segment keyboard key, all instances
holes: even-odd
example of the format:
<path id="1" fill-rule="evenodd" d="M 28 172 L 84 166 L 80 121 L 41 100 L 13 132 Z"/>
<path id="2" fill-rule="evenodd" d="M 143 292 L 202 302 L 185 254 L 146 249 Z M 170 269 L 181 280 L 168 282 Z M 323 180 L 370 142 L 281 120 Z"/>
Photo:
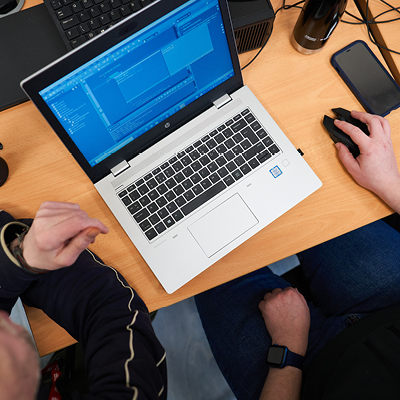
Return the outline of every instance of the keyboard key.
<path id="1" fill-rule="evenodd" d="M 176 195 L 175 194 L 172 190 L 170 191 L 169 192 L 165 194 L 165 198 L 167 201 L 168 202 L 169 202 L 176 198 Z"/>
<path id="2" fill-rule="evenodd" d="M 147 181 L 147 186 L 150 188 L 148 189 L 153 189 L 158 185 L 156 180 L 152 178 L 153 179 L 151 179 Z"/>
<path id="3" fill-rule="evenodd" d="M 161 195 L 165 194 L 168 190 L 167 186 L 165 184 L 161 184 L 158 188 L 157 186 L 157 190 L 159 193 Z"/>
<path id="4" fill-rule="evenodd" d="M 170 202 L 172 203 L 169 203 L 166 207 L 167 210 L 171 213 L 178 209 L 177 204 L 176 206 L 175 202 Z"/>
<path id="5" fill-rule="evenodd" d="M 70 42 L 73 49 L 75 49 L 81 45 L 86 42 L 86 38 L 84 36 L 80 36 Z"/>
<path id="6" fill-rule="evenodd" d="M 65 32 L 68 39 L 68 40 L 72 40 L 81 35 L 76 27 L 74 27 Z"/>
<path id="7" fill-rule="evenodd" d="M 128 191 L 127 193 L 127 190 L 123 190 L 122 192 L 118 193 L 118 196 L 121 198 L 127 195 Z"/>
<path id="8" fill-rule="evenodd" d="M 109 24 L 111 21 L 109 16 L 107 15 L 109 14 L 105 14 L 101 16 L 100 17 L 100 21 L 103 26 Z"/>
<path id="9" fill-rule="evenodd" d="M 224 190 L 226 186 L 221 180 L 220 182 L 210 188 L 206 191 L 202 193 L 196 198 L 191 201 L 184 206 L 183 206 L 181 210 L 182 212 L 185 216 L 189 214 Z"/>
<path id="10" fill-rule="evenodd" d="M 149 205 L 148 205 L 147 209 L 149 210 L 150 214 L 154 214 L 159 208 L 157 204 L 154 202 Z"/>
<path id="11" fill-rule="evenodd" d="M 142 4 L 141 4 L 140 0 L 134 0 L 130 2 L 130 7 L 131 7 L 133 12 L 140 10 L 142 8 Z"/>
<path id="12" fill-rule="evenodd" d="M 206 190 L 212 186 L 212 185 L 211 181 L 207 178 L 201 182 L 200 183 L 200 184 L 204 190 Z"/>
<path id="13" fill-rule="evenodd" d="M 236 122 L 230 127 L 233 131 L 235 133 L 239 132 L 240 130 L 247 126 L 247 124 L 245 120 L 243 119 L 241 119 Z"/>
<path id="14" fill-rule="evenodd" d="M 150 220 L 151 224 L 155 225 L 156 224 L 160 221 L 160 217 L 156 214 L 153 214 L 155 215 L 151 215 L 149 218 L 149 222 Z"/>
<path id="15" fill-rule="evenodd" d="M 110 16 L 113 21 L 116 21 L 120 19 L 121 17 L 121 15 L 118 9 L 116 10 L 111 11 Z"/>
<path id="16" fill-rule="evenodd" d="M 145 220 L 139 224 L 139 226 L 142 230 L 144 232 L 151 228 L 151 223 L 147 219 Z"/>
<path id="17" fill-rule="evenodd" d="M 273 144 L 273 143 L 272 139 L 268 136 L 266 137 L 261 141 L 265 144 L 264 145 L 268 147 L 269 146 Z"/>
<path id="18" fill-rule="evenodd" d="M 99 21 L 96 17 L 95 19 L 89 21 L 89 26 L 90 26 L 92 30 L 94 30 L 100 27 L 101 26 Z"/>
<path id="19" fill-rule="evenodd" d="M 151 202 L 148 196 L 143 196 L 143 197 L 139 199 L 140 204 L 144 207 L 146 207 Z"/>
<path id="20" fill-rule="evenodd" d="M 147 209 L 144 209 L 133 215 L 133 217 L 136 221 L 138 223 L 142 222 L 142 221 L 148 217 L 149 217 L 150 214 Z"/>
<path id="21" fill-rule="evenodd" d="M 253 122 L 251 125 L 250 125 L 254 131 L 256 131 L 260 129 L 261 127 L 261 126 L 258 121 Z"/>
<path id="22" fill-rule="evenodd" d="M 246 164 L 242 165 L 240 168 L 240 170 L 244 175 L 248 174 L 251 170 L 250 166 Z"/>
<path id="23" fill-rule="evenodd" d="M 247 121 L 247 123 L 251 124 L 249 123 L 251 123 L 256 120 L 255 119 L 255 118 L 253 114 L 249 113 L 243 118 Z M 242 114 L 243 116 L 243 113 Z"/>
<path id="24" fill-rule="evenodd" d="M 172 214 L 172 215 L 176 222 L 177 222 L 183 218 L 184 216 L 182 212 L 178 210 L 177 211 Z"/>
<path id="25" fill-rule="evenodd" d="M 99 7 L 100 7 L 101 12 L 104 14 L 111 10 L 111 4 L 110 6 L 109 2 L 103 2 L 105 3 L 101 3 Z"/>
<path id="26" fill-rule="evenodd" d="M 178 207 L 182 207 L 187 201 L 186 200 L 183 196 L 179 196 L 175 201 L 175 202 Z"/>
<path id="27" fill-rule="evenodd" d="M 261 163 L 265 162 L 267 160 L 271 157 L 271 153 L 267 150 L 264 150 L 263 152 L 258 155 L 257 156 L 258 161 Z"/>
<path id="28" fill-rule="evenodd" d="M 127 206 L 132 203 L 132 200 L 127 196 L 126 196 L 122 198 L 122 202 L 126 205 L 124 206 Z"/>
<path id="29" fill-rule="evenodd" d="M 83 33 L 83 35 L 88 33 L 89 31 L 90 33 L 90 28 L 88 23 L 84 23 L 79 26 L 79 28 L 82 35 Z"/>
<path id="30" fill-rule="evenodd" d="M 140 197 L 140 195 L 138 191 L 136 190 L 132 191 L 134 192 L 129 193 L 130 198 L 134 201 L 138 200 Z"/>
<path id="31" fill-rule="evenodd" d="M 66 6 L 56 12 L 56 14 L 59 20 L 61 20 L 67 17 L 68 17 L 73 14 L 71 8 L 72 7 Z"/>
<path id="32" fill-rule="evenodd" d="M 279 153 L 280 150 L 275 144 L 268 148 L 268 149 L 271 153 L 273 155 Z"/>
<path id="33" fill-rule="evenodd" d="M 152 228 L 146 232 L 145 233 L 145 234 L 149 240 L 155 239 L 154 238 L 157 236 L 157 232 Z"/>
<path id="34" fill-rule="evenodd" d="M 253 144 L 257 143 L 259 139 L 257 137 L 253 131 L 250 127 L 245 127 L 241 132 L 242 135 L 246 138 Z"/>
<path id="35" fill-rule="evenodd" d="M 120 7 L 122 4 L 121 0 L 110 0 L 110 3 L 111 7 L 115 9 L 116 8 Z"/>
<path id="36" fill-rule="evenodd" d="M 167 204 L 167 200 L 163 197 L 161 197 L 157 199 L 156 202 L 157 204 L 160 208 L 165 206 Z"/>
<path id="37" fill-rule="evenodd" d="M 168 216 L 170 217 L 165 218 L 163 221 L 166 227 L 168 228 L 172 226 L 172 225 L 176 223 L 175 222 L 172 216 Z"/>
<path id="38" fill-rule="evenodd" d="M 183 194 L 184 198 L 188 201 L 192 200 L 195 196 L 193 192 L 190 190 L 189 190 Z"/>
<path id="39" fill-rule="evenodd" d="M 249 163 L 250 167 L 253 169 L 254 169 L 259 165 L 260 165 L 259 161 L 255 158 L 254 158 L 250 160 Z"/>
<path id="40" fill-rule="evenodd" d="M 154 227 L 158 234 L 161 234 L 163 232 L 167 229 L 165 225 L 164 226 L 163 222 L 158 223 L 155 227 Z"/>
<path id="41" fill-rule="evenodd" d="M 94 6 L 89 9 L 90 15 L 91 13 L 92 18 L 94 18 L 102 14 L 101 13 L 99 6 L 98 8 L 98 6 Z"/>
<path id="42" fill-rule="evenodd" d="M 89 8 L 93 6 L 94 4 L 92 0 L 82 0 L 82 4 L 84 8 Z"/>
<path id="43" fill-rule="evenodd" d="M 237 170 L 233 172 L 232 175 L 235 180 L 239 180 L 242 176 L 243 178 L 243 173 L 239 170 Z"/>
<path id="44" fill-rule="evenodd" d="M 54 10 L 56 10 L 62 7 L 63 5 L 60 0 L 51 0 L 51 4 Z"/>
<path id="45" fill-rule="evenodd" d="M 228 186 L 232 185 L 235 181 L 233 177 L 229 175 L 227 176 L 223 179 L 223 182 Z"/>
<path id="46" fill-rule="evenodd" d="M 174 193 L 178 196 L 182 194 L 182 192 L 183 194 L 185 190 L 182 185 L 179 185 L 177 186 L 173 189 Z"/>
<path id="47" fill-rule="evenodd" d="M 146 184 L 141 185 L 139 188 L 138 186 L 138 192 L 141 194 L 139 195 L 143 195 L 149 192 L 149 189 Z"/>
<path id="48" fill-rule="evenodd" d="M 166 208 L 163 208 L 161 209 L 157 212 L 157 214 L 161 219 L 163 219 L 169 215 L 168 210 L 167 212 Z"/>
<path id="49" fill-rule="evenodd" d="M 71 28 L 75 26 L 80 24 L 81 21 L 79 19 L 76 15 L 74 15 L 70 17 L 65 19 L 66 20 L 61 21 L 61 25 L 64 30 L 70 29 Z"/>

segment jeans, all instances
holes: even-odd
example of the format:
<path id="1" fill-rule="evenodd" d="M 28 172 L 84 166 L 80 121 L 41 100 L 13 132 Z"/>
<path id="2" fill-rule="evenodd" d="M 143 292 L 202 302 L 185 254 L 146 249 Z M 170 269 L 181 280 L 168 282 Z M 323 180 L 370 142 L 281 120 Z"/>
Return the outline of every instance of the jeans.
<path id="1" fill-rule="evenodd" d="M 308 347 L 305 363 L 305 371 L 316 353 L 331 339 L 359 319 L 373 312 L 392 305 L 400 304 L 400 234 L 381 220 L 305 251 L 298 255 L 314 301 L 309 303 L 311 322 Z M 196 303 L 205 332 L 218 365 L 238 400 L 254 400 L 259 398 L 268 372 L 266 358 L 271 339 L 267 331 L 258 305 L 266 293 L 278 287 L 283 288 L 291 285 L 282 278 L 274 274 L 267 266 L 261 269 L 196 296 Z"/>

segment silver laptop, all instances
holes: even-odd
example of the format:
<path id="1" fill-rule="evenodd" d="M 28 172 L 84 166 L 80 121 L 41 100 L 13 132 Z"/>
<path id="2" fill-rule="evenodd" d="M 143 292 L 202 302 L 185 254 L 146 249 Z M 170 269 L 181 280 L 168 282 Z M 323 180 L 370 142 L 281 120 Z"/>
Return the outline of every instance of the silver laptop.
<path id="1" fill-rule="evenodd" d="M 166 291 L 172 293 L 322 186 L 320 181 L 257 99 L 243 82 L 226 0 L 159 0 L 23 81 L 21 85 L 83 169 Z"/>

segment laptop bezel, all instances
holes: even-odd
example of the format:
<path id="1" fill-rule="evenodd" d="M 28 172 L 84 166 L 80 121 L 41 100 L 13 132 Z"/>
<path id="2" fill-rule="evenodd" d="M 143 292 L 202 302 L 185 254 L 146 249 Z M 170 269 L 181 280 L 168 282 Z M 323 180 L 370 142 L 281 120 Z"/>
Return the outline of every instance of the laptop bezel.
<path id="1" fill-rule="evenodd" d="M 130 160 L 163 138 L 167 136 L 212 106 L 214 101 L 226 94 L 230 94 L 243 86 L 243 82 L 227 1 L 223 0 L 218 0 L 233 66 L 234 70 L 234 75 L 226 81 L 189 105 L 113 154 L 95 166 L 90 165 L 48 106 L 38 93 L 56 81 L 125 39 L 169 12 L 188 2 L 187 0 L 159 0 L 129 17 L 79 48 L 67 54 L 21 82 L 22 88 L 45 118 L 75 159 L 94 184 L 109 174 L 111 169 L 125 160 Z"/>

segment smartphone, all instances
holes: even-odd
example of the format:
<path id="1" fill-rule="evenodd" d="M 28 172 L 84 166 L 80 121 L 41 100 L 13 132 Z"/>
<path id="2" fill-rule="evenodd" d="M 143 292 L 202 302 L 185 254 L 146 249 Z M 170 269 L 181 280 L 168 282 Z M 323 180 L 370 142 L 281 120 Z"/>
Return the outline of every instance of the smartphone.
<path id="1" fill-rule="evenodd" d="M 359 40 L 350 44 L 333 55 L 330 62 L 367 112 L 378 115 L 384 116 L 400 106 L 400 87 L 373 53 L 364 41 Z"/>

